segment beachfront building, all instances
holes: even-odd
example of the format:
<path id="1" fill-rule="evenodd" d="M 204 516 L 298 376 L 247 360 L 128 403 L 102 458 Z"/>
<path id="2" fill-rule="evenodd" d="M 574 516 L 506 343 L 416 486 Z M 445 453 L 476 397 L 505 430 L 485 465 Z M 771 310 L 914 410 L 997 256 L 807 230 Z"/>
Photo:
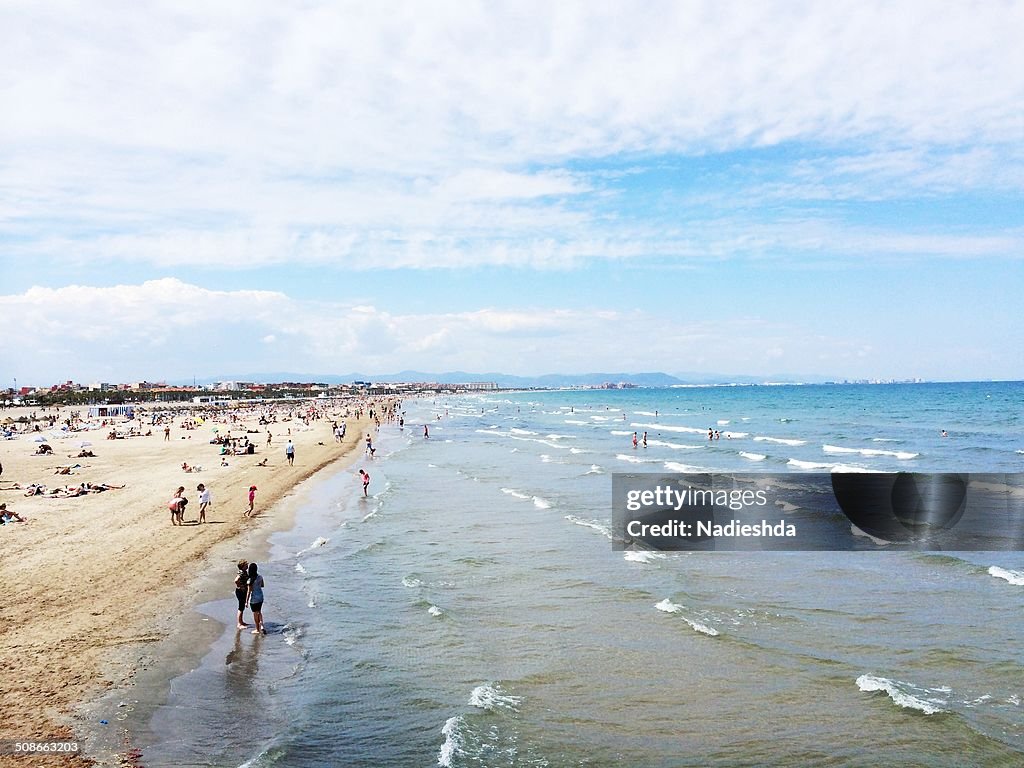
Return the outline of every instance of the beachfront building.
<path id="1" fill-rule="evenodd" d="M 94 406 L 89 408 L 89 418 L 123 418 L 130 420 L 134 418 L 134 406 L 125 404 L 111 404 Z"/>

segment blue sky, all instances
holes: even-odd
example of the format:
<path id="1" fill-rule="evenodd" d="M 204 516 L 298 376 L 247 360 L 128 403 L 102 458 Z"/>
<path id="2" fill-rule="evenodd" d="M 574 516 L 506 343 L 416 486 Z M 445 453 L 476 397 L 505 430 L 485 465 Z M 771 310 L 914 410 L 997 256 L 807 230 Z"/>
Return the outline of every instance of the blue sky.
<path id="1" fill-rule="evenodd" d="M 938 14 L 928 2 L 740 3 L 398 3 L 375 9 L 363 3 L 142 3 L 119 7 L 46 2 L 4 4 L 0 15 L 0 322 L 5 331 L 0 384 L 182 379 L 266 370 L 317 373 L 467 370 L 531 374 L 609 370 L 953 379 L 1024 378 L 1024 324 L 1019 309 L 1024 281 L 1024 3 L 953 4 Z"/>

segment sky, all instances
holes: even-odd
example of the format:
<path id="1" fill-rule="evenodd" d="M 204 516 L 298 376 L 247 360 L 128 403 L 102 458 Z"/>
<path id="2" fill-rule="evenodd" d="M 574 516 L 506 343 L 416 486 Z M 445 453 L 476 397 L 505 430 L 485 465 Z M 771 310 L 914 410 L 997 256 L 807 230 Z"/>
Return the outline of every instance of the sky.
<path id="1" fill-rule="evenodd" d="M 844 2 L 327 2 L 188 2 L 86 3 L 6 0 L 0 14 L 0 387 L 103 381 L 174 381 L 275 371 L 317 374 L 467 371 L 518 374 L 650 371 L 835 378 L 1024 379 L 1024 3 Z"/>

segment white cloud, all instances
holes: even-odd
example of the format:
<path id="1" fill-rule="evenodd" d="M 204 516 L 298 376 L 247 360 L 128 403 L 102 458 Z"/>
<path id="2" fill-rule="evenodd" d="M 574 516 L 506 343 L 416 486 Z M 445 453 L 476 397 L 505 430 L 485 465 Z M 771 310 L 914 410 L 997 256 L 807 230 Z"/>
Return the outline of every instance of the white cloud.
<path id="1" fill-rule="evenodd" d="M 184 264 L 247 267 L 289 262 L 359 267 L 456 267 L 478 263 L 554 267 L 647 254 L 726 254 L 729 236 L 660 242 L 664 219 L 643 224 L 645 211 L 616 208 L 616 196 L 632 200 L 607 169 L 585 170 L 591 161 L 623 156 L 631 162 L 670 152 L 692 156 L 799 143 L 822 149 L 823 160 L 803 162 L 781 180 L 752 177 L 750 189 L 711 191 L 712 201 L 872 199 L 994 189 L 1019 194 L 1024 185 L 1024 158 L 1019 148 L 1024 97 L 1024 5 L 995 3 L 934 9 L 928 2 L 847 2 L 803 5 L 708 2 L 684 3 L 431 3 L 289 3 L 225 4 L 161 2 L 105 9 L 94 4 L 6 4 L 0 11 L 5 38 L 0 54 L 0 223 L 16 256 L 170 266 Z"/>
<path id="2" fill-rule="evenodd" d="M 26 330 L 9 336 L 5 352 L 20 382 L 48 383 L 67 379 L 187 379 L 196 376 L 237 375 L 276 370 L 316 373 L 363 371 L 382 373 L 410 368 L 432 371 L 447 369 L 533 374 L 555 371 L 682 369 L 702 360 L 711 369 L 739 372 L 799 364 L 809 356 L 826 350 L 833 360 L 852 359 L 862 344 L 823 336 L 805 340 L 799 330 L 751 317 L 727 322 L 670 323 L 639 311 L 522 308 L 399 314 L 372 306 L 300 301 L 278 291 L 212 290 L 166 277 L 140 284 L 108 287 L 68 286 L 56 289 L 32 288 L 21 294 L 0 296 L 0 323 Z M 272 345 L 274 358 L 263 357 Z"/>

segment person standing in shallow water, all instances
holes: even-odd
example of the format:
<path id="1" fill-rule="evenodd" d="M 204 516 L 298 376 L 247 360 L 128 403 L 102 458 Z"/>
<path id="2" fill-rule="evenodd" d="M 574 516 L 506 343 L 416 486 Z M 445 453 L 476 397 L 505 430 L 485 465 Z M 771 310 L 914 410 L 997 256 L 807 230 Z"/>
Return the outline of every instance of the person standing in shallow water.
<path id="1" fill-rule="evenodd" d="M 258 574 L 257 563 L 249 563 L 248 568 L 248 603 L 253 615 L 255 628 L 253 630 L 253 634 L 266 634 L 263 621 L 262 612 L 262 608 L 264 600 L 264 580 L 262 576 Z"/>
<path id="2" fill-rule="evenodd" d="M 237 565 L 238 571 L 236 574 L 234 582 L 235 594 L 237 602 L 237 630 L 246 629 L 249 625 L 244 622 L 244 613 L 248 592 L 248 562 L 244 559 L 238 561 Z"/>

